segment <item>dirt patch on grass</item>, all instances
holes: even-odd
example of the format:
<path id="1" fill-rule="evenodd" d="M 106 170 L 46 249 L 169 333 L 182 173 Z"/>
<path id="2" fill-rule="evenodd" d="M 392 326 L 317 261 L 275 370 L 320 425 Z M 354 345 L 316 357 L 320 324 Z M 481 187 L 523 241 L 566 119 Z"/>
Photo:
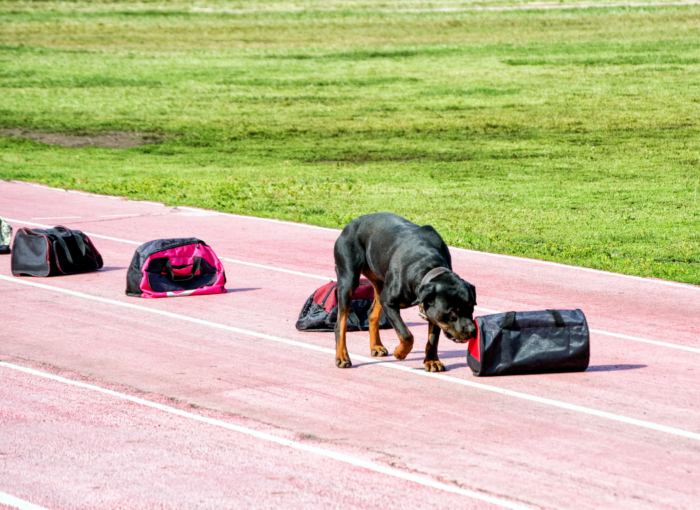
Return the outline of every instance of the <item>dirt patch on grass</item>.
<path id="1" fill-rule="evenodd" d="M 82 135 L 59 133 L 48 133 L 31 130 L 17 129 L 0 129 L 0 135 L 8 135 L 21 138 L 30 139 L 42 143 L 70 148 L 98 147 L 116 149 L 123 149 L 138 146 L 159 143 L 162 139 L 153 133 L 139 132 L 107 131 L 98 134 Z"/>

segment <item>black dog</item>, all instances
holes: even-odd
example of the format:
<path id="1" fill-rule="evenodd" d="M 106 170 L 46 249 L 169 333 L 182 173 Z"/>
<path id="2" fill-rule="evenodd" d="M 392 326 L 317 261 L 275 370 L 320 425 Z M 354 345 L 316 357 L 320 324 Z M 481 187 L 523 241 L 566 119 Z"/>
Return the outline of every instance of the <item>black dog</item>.
<path id="1" fill-rule="evenodd" d="M 413 336 L 401 318 L 399 310 L 421 304 L 421 314 L 429 323 L 429 335 L 424 363 L 426 371 L 437 372 L 446 370 L 438 358 L 437 348 L 441 329 L 455 342 L 463 343 L 477 335 L 472 313 L 477 302 L 475 288 L 451 271 L 451 258 L 448 248 L 436 230 L 430 226 L 419 226 L 399 216 L 389 213 L 378 213 L 362 216 L 350 222 L 344 229 L 335 244 L 334 254 L 338 281 L 338 318 L 335 330 L 336 340 L 336 365 L 340 368 L 348 368 L 352 366 L 346 345 L 347 318 L 351 305 L 353 293 L 358 286 L 361 273 L 371 282 L 375 291 L 375 298 L 369 316 L 370 347 L 372 356 L 385 356 L 389 353 L 380 341 L 378 323 L 383 310 L 396 331 L 401 343 L 394 351 L 395 358 L 402 360 L 412 351 Z"/>

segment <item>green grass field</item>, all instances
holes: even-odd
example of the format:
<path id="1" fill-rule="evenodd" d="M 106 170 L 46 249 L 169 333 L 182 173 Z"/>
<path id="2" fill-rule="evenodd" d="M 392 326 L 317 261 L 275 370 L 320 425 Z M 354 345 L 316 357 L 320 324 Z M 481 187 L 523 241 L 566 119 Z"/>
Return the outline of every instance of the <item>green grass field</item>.
<path id="1" fill-rule="evenodd" d="M 30 180 L 56 186 L 338 227 L 363 212 L 390 211 L 436 227 L 450 245 L 532 257 L 620 272 L 700 284 L 700 6 L 662 6 L 545 10 L 473 10 L 480 7 L 528 7 L 528 2 L 352 2 L 309 0 L 268 2 L 50 2 L 0 1 L 0 128 L 23 128 L 46 132 L 93 133 L 108 130 L 151 132 L 163 142 L 129 149 L 67 148 L 0 136 L 0 179 Z"/>

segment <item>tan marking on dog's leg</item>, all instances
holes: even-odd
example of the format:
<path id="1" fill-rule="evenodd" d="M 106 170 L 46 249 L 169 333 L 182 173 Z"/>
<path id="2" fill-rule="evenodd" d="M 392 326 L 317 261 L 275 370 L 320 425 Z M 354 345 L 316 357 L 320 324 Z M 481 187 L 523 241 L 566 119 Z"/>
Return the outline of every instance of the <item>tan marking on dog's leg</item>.
<path id="1" fill-rule="evenodd" d="M 372 356 L 377 356 L 382 357 L 388 355 L 388 351 L 382 343 L 380 338 L 379 329 L 379 322 L 381 317 L 382 309 L 379 299 L 379 295 L 375 287 L 375 297 L 369 316 L 370 351 Z"/>
<path id="2" fill-rule="evenodd" d="M 348 310 L 343 315 L 338 317 L 339 325 L 338 337 L 336 343 L 336 356 L 335 363 L 338 368 L 350 368 L 352 364 L 347 350 L 346 341 L 347 324 Z"/>

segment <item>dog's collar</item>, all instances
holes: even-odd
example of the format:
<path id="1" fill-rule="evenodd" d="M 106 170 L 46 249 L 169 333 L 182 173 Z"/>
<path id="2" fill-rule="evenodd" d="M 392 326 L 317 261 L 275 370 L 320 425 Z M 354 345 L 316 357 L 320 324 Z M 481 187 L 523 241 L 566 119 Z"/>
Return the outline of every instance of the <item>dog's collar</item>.
<path id="1" fill-rule="evenodd" d="M 421 281 L 420 285 L 426 284 L 439 275 L 444 273 L 451 272 L 450 268 L 442 267 L 438 267 L 431 270 L 425 275 Z"/>
<path id="2" fill-rule="evenodd" d="M 444 273 L 451 272 L 450 268 L 442 267 L 438 267 L 431 270 L 425 275 L 421 281 L 420 285 L 426 284 L 439 275 Z M 424 303 L 420 301 L 419 306 L 419 316 L 427 321 L 429 320 L 425 312 Z"/>

